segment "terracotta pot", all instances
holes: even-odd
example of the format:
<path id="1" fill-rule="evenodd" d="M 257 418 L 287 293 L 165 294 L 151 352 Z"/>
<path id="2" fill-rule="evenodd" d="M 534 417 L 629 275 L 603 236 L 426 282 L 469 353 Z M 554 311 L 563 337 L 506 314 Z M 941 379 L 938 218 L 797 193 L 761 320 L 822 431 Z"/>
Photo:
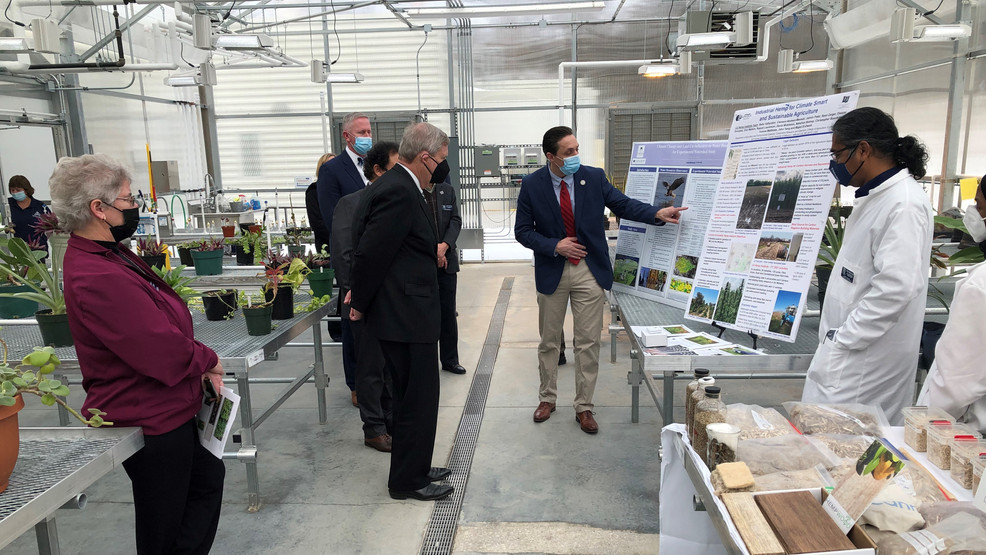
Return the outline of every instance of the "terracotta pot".
<path id="1" fill-rule="evenodd" d="M 0 406 L 0 494 L 8 487 L 10 476 L 16 464 L 19 451 L 19 431 L 17 414 L 24 406 L 22 395 L 16 395 L 14 406 Z"/>
<path id="2" fill-rule="evenodd" d="M 236 230 L 236 226 L 231 225 L 227 226 L 220 226 L 224 237 L 234 237 Z"/>

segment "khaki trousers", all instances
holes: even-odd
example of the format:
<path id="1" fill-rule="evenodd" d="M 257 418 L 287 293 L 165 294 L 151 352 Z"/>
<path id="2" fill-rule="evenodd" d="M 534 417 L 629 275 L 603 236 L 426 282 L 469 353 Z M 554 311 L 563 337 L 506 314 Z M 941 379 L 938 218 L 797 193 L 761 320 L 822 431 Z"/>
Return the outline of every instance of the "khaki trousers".
<path id="1" fill-rule="evenodd" d="M 583 259 L 580 264 L 574 265 L 567 261 L 556 291 L 550 295 L 538 293 L 540 343 L 538 349 L 540 380 L 539 398 L 541 402 L 555 403 L 557 399 L 557 374 L 560 342 L 568 304 L 571 304 L 574 323 L 574 349 L 576 392 L 574 406 L 576 413 L 593 409 L 592 399 L 598 374 L 601 331 L 605 304 L 605 294 Z"/>

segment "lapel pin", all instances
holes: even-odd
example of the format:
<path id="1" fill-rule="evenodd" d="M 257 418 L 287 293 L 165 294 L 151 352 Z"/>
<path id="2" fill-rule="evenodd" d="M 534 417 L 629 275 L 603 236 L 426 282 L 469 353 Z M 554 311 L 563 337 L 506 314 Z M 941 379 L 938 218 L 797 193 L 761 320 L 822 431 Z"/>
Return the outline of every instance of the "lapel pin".
<path id="1" fill-rule="evenodd" d="M 583 186 L 586 184 L 585 180 L 580 180 L 580 185 Z"/>

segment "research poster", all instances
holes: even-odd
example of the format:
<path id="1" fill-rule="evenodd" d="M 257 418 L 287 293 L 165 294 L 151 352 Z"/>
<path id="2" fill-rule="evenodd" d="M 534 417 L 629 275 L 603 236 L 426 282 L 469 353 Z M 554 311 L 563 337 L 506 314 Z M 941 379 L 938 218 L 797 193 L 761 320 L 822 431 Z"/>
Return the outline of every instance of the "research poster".
<path id="1" fill-rule="evenodd" d="M 796 337 L 806 303 L 806 297 L 836 183 L 829 170 L 832 125 L 837 118 L 855 108 L 859 92 L 854 91 L 814 99 L 738 111 L 734 115 L 727 152 L 697 267 L 685 317 L 792 343 Z"/>
<path id="2" fill-rule="evenodd" d="M 690 297 L 709 218 L 711 214 L 727 145 L 727 141 L 693 141 L 689 142 L 634 142 L 625 190 L 626 196 L 658 207 L 685 206 L 689 209 L 682 212 L 680 224 L 659 226 L 621 219 L 614 263 L 614 289 L 626 292 L 684 309 Z"/>

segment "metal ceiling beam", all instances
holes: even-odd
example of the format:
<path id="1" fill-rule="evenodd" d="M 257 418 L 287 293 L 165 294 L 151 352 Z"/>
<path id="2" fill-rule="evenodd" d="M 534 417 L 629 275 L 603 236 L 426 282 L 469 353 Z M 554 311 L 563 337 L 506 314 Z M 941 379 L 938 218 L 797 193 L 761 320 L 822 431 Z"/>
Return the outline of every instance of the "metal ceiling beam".
<path id="1" fill-rule="evenodd" d="M 394 7 L 388 1 L 384 0 L 383 4 L 385 8 L 389 10 L 396 17 L 404 23 L 409 29 L 413 29 L 414 25 L 402 14 Z"/>
<path id="2" fill-rule="evenodd" d="M 328 15 L 335 17 L 338 13 L 353 10 L 362 7 L 383 3 L 384 0 L 370 0 L 365 2 L 350 5 L 343 8 L 332 11 L 325 11 L 271 23 L 238 29 L 237 32 L 245 32 L 268 29 L 272 27 L 283 25 L 290 23 L 308 20 Z"/>
<path id="3" fill-rule="evenodd" d="M 108 34 L 98 41 L 81 55 L 79 61 L 84 61 L 99 52 L 105 46 L 116 39 L 116 35 L 114 31 L 113 33 Z M 154 10 L 158 9 L 159 5 L 152 4 L 145 7 L 136 13 L 129 19 L 121 24 L 119 29 L 121 33 L 129 29 L 134 24 Z"/>
<path id="4" fill-rule="evenodd" d="M 934 24 L 941 24 L 945 23 L 942 19 L 929 13 L 925 15 L 926 8 L 922 6 L 913 0 L 898 0 L 900 4 L 916 9 L 919 16 L 923 17 Z"/>

